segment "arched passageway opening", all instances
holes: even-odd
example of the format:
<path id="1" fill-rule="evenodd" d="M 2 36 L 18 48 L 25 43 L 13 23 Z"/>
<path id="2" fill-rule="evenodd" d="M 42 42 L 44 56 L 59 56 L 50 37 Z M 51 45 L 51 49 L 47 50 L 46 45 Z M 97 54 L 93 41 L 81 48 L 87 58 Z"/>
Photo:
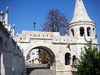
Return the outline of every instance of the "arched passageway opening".
<path id="1" fill-rule="evenodd" d="M 55 56 L 51 49 L 47 48 L 48 47 L 39 46 L 37 47 L 36 47 L 30 50 L 27 56 L 26 61 L 29 61 L 26 63 L 33 64 L 44 64 L 53 65 L 53 64 L 55 61 Z"/>
<path id="2" fill-rule="evenodd" d="M 39 72 L 42 70 L 46 70 L 47 69 L 52 72 L 52 69 L 54 72 L 55 68 L 55 56 L 51 49 L 47 48 L 48 47 L 39 46 L 34 48 L 33 48 L 29 51 L 26 59 L 26 62 L 28 65 L 34 65 L 30 67 L 30 66 L 27 68 L 26 67 L 27 75 L 30 75 L 32 71 L 33 73 L 34 71 L 39 69 L 40 71 Z M 54 73 L 54 75 L 55 75 L 55 74 Z"/>

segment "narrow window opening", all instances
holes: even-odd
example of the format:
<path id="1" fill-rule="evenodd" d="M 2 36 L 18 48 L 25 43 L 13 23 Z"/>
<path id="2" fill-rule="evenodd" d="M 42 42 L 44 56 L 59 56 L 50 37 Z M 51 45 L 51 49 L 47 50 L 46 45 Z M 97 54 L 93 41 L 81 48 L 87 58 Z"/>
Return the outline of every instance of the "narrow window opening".
<path id="1" fill-rule="evenodd" d="M 75 30 L 71 29 L 71 32 L 74 37 L 74 31 Z"/>
<path id="2" fill-rule="evenodd" d="M 71 59 L 70 55 L 71 57 L 70 53 L 66 53 L 65 56 L 65 65 L 69 65 L 70 64 L 70 60 Z"/>
<path id="3" fill-rule="evenodd" d="M 93 30 L 94 32 L 94 27 Z"/>
<path id="4" fill-rule="evenodd" d="M 77 56 L 73 55 L 72 64 L 75 65 L 76 61 L 76 57 Z"/>
<path id="5" fill-rule="evenodd" d="M 84 28 L 82 26 L 80 29 L 80 36 L 83 37 L 84 35 Z"/>
<path id="6" fill-rule="evenodd" d="M 32 64 L 34 64 L 34 60 L 32 60 Z"/>
<path id="7" fill-rule="evenodd" d="M 93 32 L 95 35 L 95 28 L 93 28 Z"/>
<path id="8" fill-rule="evenodd" d="M 90 36 L 90 32 L 91 28 L 89 26 L 87 29 L 87 35 Z"/>

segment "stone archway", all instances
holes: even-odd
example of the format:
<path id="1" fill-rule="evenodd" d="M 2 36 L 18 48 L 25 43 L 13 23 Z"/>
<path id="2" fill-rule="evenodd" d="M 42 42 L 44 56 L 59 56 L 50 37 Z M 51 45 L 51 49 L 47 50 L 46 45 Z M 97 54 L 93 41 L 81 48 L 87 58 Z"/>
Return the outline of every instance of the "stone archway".
<path id="1" fill-rule="evenodd" d="M 46 54 L 48 55 L 49 58 L 50 58 L 50 61 L 47 62 L 51 65 L 53 65 L 54 62 L 55 62 L 55 56 L 51 49 L 48 48 L 44 46 L 38 46 L 31 49 L 31 50 L 28 52 L 27 58 L 28 58 L 29 54 L 31 55 L 32 53 L 30 52 L 35 51 L 33 52 L 33 57 L 35 55 L 35 52 L 36 54 L 40 54 L 41 51 L 43 52 L 44 51 L 44 54 L 46 56 Z M 38 51 L 39 53 L 37 53 Z M 45 54 L 45 53 L 47 53 Z M 44 58 L 45 58 L 45 57 Z M 34 60 L 33 61 L 34 61 Z"/>
<path id="2" fill-rule="evenodd" d="M 32 64 L 35 65 L 35 68 L 31 67 L 34 69 L 28 68 L 27 71 L 28 74 L 26 75 L 29 75 L 32 71 L 36 70 L 41 69 L 39 71 L 43 70 L 43 69 L 47 70 L 45 69 L 48 69 L 48 71 L 52 72 L 52 68 L 54 71 L 55 67 L 55 56 L 51 49 L 47 47 L 43 46 L 37 46 L 33 48 L 28 52 L 27 57 L 29 53 L 32 54 L 31 51 L 35 50 L 36 52 L 39 48 L 39 50 L 42 50 L 46 52 L 49 56 L 50 57 L 50 61 L 46 63 L 41 63 L 39 64 L 40 63 L 36 64 Z M 38 65 L 39 67 L 36 66 Z M 41 71 L 43 72 L 45 71 Z M 34 52 L 33 53 L 34 55 Z M 42 66 L 41 67 L 41 65 L 42 65 Z M 37 68 L 38 68 L 39 69 L 37 69 Z"/>

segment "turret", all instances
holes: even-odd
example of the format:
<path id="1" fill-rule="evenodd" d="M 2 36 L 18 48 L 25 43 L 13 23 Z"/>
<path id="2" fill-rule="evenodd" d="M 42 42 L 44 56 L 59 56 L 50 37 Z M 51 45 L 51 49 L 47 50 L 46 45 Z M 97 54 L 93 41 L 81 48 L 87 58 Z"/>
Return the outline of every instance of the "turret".
<path id="1" fill-rule="evenodd" d="M 90 18 L 87 13 L 87 12 L 83 3 L 83 0 L 76 0 L 75 9 L 74 10 L 74 14 L 72 20 L 68 26 L 69 31 L 69 35 L 75 37 L 83 39 L 82 38 L 84 39 L 84 36 L 87 40 L 88 38 L 95 39 L 96 35 L 95 28 L 96 30 L 96 25 L 95 24 Z"/>

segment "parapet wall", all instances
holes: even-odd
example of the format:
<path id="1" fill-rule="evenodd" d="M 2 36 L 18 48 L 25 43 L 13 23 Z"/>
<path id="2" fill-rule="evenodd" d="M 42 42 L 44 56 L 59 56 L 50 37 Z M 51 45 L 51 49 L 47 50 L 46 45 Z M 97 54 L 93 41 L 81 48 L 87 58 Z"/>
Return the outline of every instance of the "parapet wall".
<path id="1" fill-rule="evenodd" d="M 48 32 L 34 31 L 22 31 L 22 33 L 20 34 L 18 34 L 17 39 L 19 42 L 28 42 L 26 43 L 30 42 L 31 39 L 42 40 L 51 40 L 53 44 L 54 43 L 74 43 L 76 39 L 75 37 L 64 35 L 66 36 L 62 36 L 58 33 L 60 32 Z"/>

